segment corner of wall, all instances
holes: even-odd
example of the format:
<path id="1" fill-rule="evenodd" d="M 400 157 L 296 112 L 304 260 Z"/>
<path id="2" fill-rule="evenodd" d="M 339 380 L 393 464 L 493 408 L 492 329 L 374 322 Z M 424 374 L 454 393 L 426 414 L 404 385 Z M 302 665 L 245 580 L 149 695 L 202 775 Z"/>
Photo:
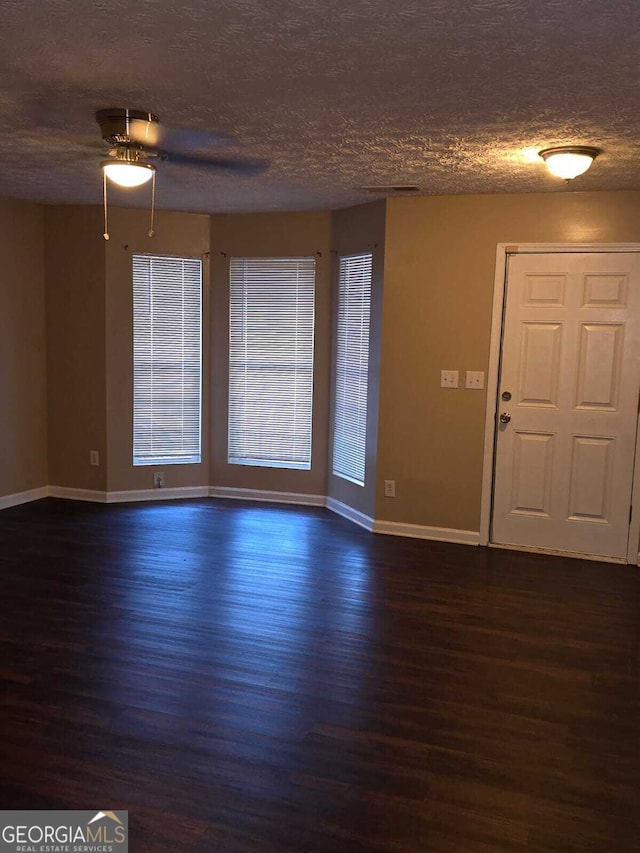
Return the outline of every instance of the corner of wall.
<path id="1" fill-rule="evenodd" d="M 3 460 L 0 470 L 0 496 L 21 495 L 43 487 L 47 482 L 47 391 L 45 275 L 44 268 L 44 222 L 42 206 L 30 202 L 0 198 L 0 253 L 2 257 L 2 286 L 0 290 L 0 436 Z"/>

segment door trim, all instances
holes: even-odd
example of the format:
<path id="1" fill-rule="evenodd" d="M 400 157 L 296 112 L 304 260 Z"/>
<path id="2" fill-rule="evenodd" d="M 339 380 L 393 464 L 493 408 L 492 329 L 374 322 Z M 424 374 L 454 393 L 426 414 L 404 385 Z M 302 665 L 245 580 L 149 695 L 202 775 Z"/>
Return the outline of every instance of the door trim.
<path id="1" fill-rule="evenodd" d="M 509 255 L 529 253 L 586 253 L 590 252 L 605 253 L 640 252 L 640 243 L 498 243 L 496 253 L 489 360 L 487 375 L 487 394 L 486 403 L 479 545 L 490 545 L 491 513 L 492 505 L 496 423 L 500 355 L 501 349 L 507 266 Z M 639 544 L 640 538 L 640 430 L 637 430 L 632 496 L 633 509 L 630 521 L 627 554 L 627 564 L 640 564 Z"/>

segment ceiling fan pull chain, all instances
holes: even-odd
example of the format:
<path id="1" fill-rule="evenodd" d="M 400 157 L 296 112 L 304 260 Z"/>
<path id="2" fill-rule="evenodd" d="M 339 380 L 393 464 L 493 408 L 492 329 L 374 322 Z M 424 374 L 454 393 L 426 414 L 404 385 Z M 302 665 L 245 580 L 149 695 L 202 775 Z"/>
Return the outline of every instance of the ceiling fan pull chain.
<path id="1" fill-rule="evenodd" d="M 107 178 L 106 174 L 103 169 L 103 197 L 104 219 L 104 231 L 103 236 L 106 242 L 109 240 L 108 225 L 108 217 L 107 194 Z"/>
<path id="2" fill-rule="evenodd" d="M 148 234 L 150 238 L 155 235 L 154 224 L 155 202 L 155 193 L 156 175 L 155 170 L 152 174 L 151 201 L 151 209 L 150 228 Z"/>

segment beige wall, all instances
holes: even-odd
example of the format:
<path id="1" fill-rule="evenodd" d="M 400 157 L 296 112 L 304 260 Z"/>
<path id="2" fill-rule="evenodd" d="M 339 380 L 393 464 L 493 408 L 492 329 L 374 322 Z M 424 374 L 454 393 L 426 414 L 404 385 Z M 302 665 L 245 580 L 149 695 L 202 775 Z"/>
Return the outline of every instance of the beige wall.
<path id="1" fill-rule="evenodd" d="M 0 477 L 0 497 L 41 487 L 47 485 L 46 392 L 46 359 L 43 215 L 41 206 L 24 202 L 0 199 L 0 256 L 2 260 L 0 276 Z"/>
<path id="2" fill-rule="evenodd" d="M 216 215 L 211 218 L 212 283 L 212 371 L 213 375 L 211 421 L 211 485 L 219 486 L 325 495 L 327 487 L 327 434 L 329 399 L 331 297 L 331 214 L 327 212 L 308 213 L 239 215 Z M 312 469 L 308 471 L 263 468 L 228 464 L 227 458 L 229 258 L 233 257 L 306 256 L 316 255 L 316 299 L 314 361 L 315 365 L 312 452 Z"/>
<path id="3" fill-rule="evenodd" d="M 380 201 L 334 212 L 332 219 L 332 247 L 334 251 L 333 277 L 334 285 L 334 308 L 337 309 L 337 295 L 338 259 L 340 255 L 372 252 L 372 298 L 370 323 L 369 374 L 365 475 L 365 486 L 361 487 L 331 473 L 329 466 L 327 495 L 371 517 L 375 514 L 378 427 L 379 389 L 385 244 L 386 202 Z M 336 314 L 334 310 L 333 339 L 335 344 Z M 332 355 L 335 360 L 335 350 Z"/>
<path id="4" fill-rule="evenodd" d="M 106 480 L 105 328 L 104 323 L 104 246 L 100 208 L 46 207 L 45 212 L 45 246 L 47 313 L 47 354 L 49 485 L 104 491 Z M 89 464 L 89 450 L 99 450 L 101 466 L 96 468 Z"/>
<path id="5" fill-rule="evenodd" d="M 164 466 L 168 486 L 212 485 L 330 495 L 377 519 L 471 530 L 479 529 L 485 392 L 439 389 L 441 368 L 487 370 L 496 247 L 499 242 L 640 242 L 640 193 L 558 193 L 540 195 L 401 198 L 336 212 L 214 216 L 160 212 L 156 238 L 148 240 L 148 212 L 112 209 L 110 242 L 104 244 L 100 207 L 45 207 L 43 260 L 43 208 L 22 202 L 0 201 L 4 282 L 0 298 L 0 380 L 4 399 L 12 401 L 0 414 L 0 431 L 6 451 L 0 469 L 0 496 L 46 484 L 44 280 L 46 284 L 46 360 L 49 484 L 112 491 L 151 488 L 153 468 L 132 466 L 131 252 L 146 251 L 204 256 L 211 245 L 212 305 L 205 261 L 203 464 L 196 466 Z M 230 256 L 303 255 L 317 254 L 316 368 L 312 472 L 231 466 L 226 463 L 228 327 L 228 263 Z M 337 253 L 360 251 L 374 244 L 375 293 L 382 302 L 372 332 L 372 389 L 379 387 L 379 406 L 371 405 L 368 429 L 368 472 L 374 471 L 375 495 L 327 474 L 331 352 L 332 249 Z M 397 498 L 383 498 L 383 479 L 397 480 Z M 101 467 L 89 466 L 90 449 L 100 451 Z"/>
<path id="6" fill-rule="evenodd" d="M 394 521 L 478 531 L 479 525 L 486 392 L 466 390 L 442 390 L 439 386 L 440 369 L 487 370 L 489 351 L 496 245 L 501 242 L 640 242 L 640 192 L 601 193 L 570 193 L 562 191 L 550 194 L 440 197 L 393 199 L 388 202 L 385 273 L 376 518 Z M 384 498 L 382 485 L 385 477 L 397 480 L 397 498 Z"/>
<path id="7" fill-rule="evenodd" d="M 108 473 L 106 487 L 109 492 L 153 488 L 153 472 L 160 469 L 165 473 L 165 487 L 207 486 L 209 482 L 208 431 L 209 391 L 210 383 L 208 351 L 209 347 L 209 217 L 205 215 L 168 212 L 156 213 L 155 236 L 149 239 L 149 211 L 114 209 L 109 212 L 110 241 L 102 244 L 106 253 L 106 436 L 108 452 Z M 203 454 L 201 464 L 146 466 L 133 466 L 132 458 L 133 446 L 133 313 L 131 259 L 133 253 L 149 253 L 199 257 L 203 260 Z"/>

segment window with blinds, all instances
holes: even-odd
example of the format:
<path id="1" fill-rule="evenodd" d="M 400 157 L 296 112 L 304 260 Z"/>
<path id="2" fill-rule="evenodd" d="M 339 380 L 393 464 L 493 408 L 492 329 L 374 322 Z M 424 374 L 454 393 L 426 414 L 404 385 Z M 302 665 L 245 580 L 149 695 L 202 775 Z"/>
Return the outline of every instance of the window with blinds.
<path id="1" fill-rule="evenodd" d="M 199 259 L 142 254 L 133 256 L 133 314 L 134 386 L 133 417 L 134 422 L 133 465 L 196 463 L 201 462 L 201 385 L 202 265 Z"/>
<path id="2" fill-rule="evenodd" d="M 311 459 L 314 334 L 315 260 L 312 256 L 299 258 L 233 258 L 230 263 L 230 339 L 229 364 L 228 461 L 233 464 L 310 470 Z"/>
<path id="3" fill-rule="evenodd" d="M 365 462 L 370 317 L 371 299 L 372 255 L 368 253 L 341 257 L 339 264 L 339 281 L 336 349 L 333 448 L 333 473 L 362 486 L 365 481 Z"/>

